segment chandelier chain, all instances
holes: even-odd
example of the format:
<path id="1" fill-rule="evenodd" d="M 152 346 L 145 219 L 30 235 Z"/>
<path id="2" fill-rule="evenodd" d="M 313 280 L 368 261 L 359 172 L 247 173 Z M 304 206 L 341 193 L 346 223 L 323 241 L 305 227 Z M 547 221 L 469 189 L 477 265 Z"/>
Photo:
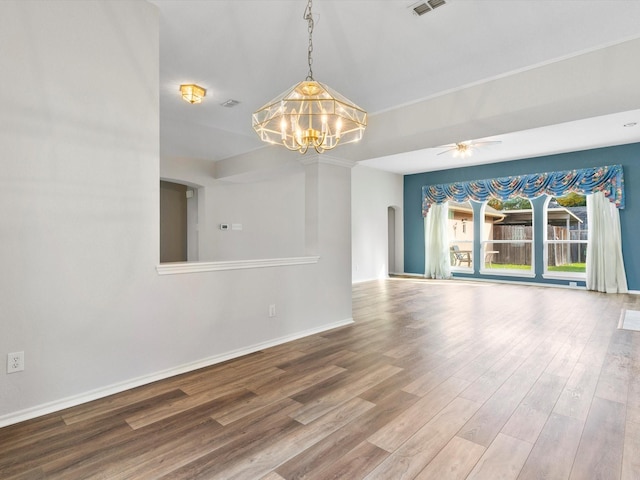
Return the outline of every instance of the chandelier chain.
<path id="1" fill-rule="evenodd" d="M 314 27 L 314 23 L 312 13 L 312 0 L 308 0 L 308 3 L 303 17 L 308 23 L 309 42 L 308 45 L 308 65 L 309 69 L 308 74 L 306 78 L 307 81 L 314 81 L 313 76 L 312 66 L 313 60 L 312 58 L 313 46 L 312 36 Z"/>

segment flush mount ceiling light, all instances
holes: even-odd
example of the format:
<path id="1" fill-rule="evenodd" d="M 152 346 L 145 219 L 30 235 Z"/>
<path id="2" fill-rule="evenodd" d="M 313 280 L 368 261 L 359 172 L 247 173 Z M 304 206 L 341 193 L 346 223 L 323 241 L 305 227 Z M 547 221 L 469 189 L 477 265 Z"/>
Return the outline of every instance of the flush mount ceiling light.
<path id="1" fill-rule="evenodd" d="M 458 158 L 464 158 L 468 157 L 472 155 L 474 150 L 480 147 L 488 145 L 497 144 L 501 143 L 501 141 L 480 141 L 476 142 L 472 141 L 467 141 L 443 146 L 444 150 L 437 155 L 441 155 L 452 151 L 452 156 Z"/>
<path id="2" fill-rule="evenodd" d="M 198 104 L 202 102 L 203 98 L 206 94 L 206 89 L 195 84 L 184 84 L 180 86 L 180 91 L 183 99 L 188 102 L 192 104 Z"/>
<path id="3" fill-rule="evenodd" d="M 362 109 L 326 85 L 316 81 L 313 77 L 312 66 L 312 53 L 313 49 L 312 36 L 314 25 L 312 14 L 312 0 L 308 1 L 303 17 L 308 23 L 309 40 L 308 53 L 308 74 L 305 80 L 297 84 L 262 107 L 253 114 L 252 123 L 254 129 L 262 141 L 273 144 L 283 144 L 287 149 L 305 154 L 310 147 L 319 153 L 335 148 L 339 144 L 345 144 L 360 140 L 367 125 L 367 113 Z"/>

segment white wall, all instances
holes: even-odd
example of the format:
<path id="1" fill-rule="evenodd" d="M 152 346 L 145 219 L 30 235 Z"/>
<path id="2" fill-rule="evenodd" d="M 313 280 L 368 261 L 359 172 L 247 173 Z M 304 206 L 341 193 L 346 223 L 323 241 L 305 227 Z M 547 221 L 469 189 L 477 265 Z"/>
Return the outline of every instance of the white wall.
<path id="1" fill-rule="evenodd" d="M 272 178 L 246 183 L 234 183 L 216 180 L 213 175 L 213 162 L 162 158 L 160 176 L 165 179 L 198 186 L 198 229 L 199 261 L 218 261 L 301 256 L 305 254 L 305 174 L 302 167 L 295 171 L 283 173 Z M 242 230 L 220 230 L 220 224 L 242 224 Z"/>
<path id="2" fill-rule="evenodd" d="M 357 282 L 386 277 L 388 273 L 388 207 L 394 207 L 396 220 L 395 237 L 395 272 L 390 273 L 403 273 L 404 269 L 403 241 L 403 176 L 362 166 L 356 166 L 352 171 L 352 281 Z"/>
<path id="3" fill-rule="evenodd" d="M 350 320 L 351 315 L 350 262 L 350 169 L 314 161 L 305 168 L 305 177 L 275 181 L 272 186 L 285 184 L 297 198 L 305 191 L 305 211 L 313 211 L 318 234 L 315 242 L 320 259 L 317 264 L 159 276 L 156 270 L 159 256 L 158 13 L 146 2 L 82 2 L 61 0 L 54 2 L 0 1 L 0 63 L 5 74 L 0 76 L 0 226 L 2 274 L 0 278 L 0 359 L 10 352 L 25 351 L 26 371 L 8 375 L 0 368 L 0 426 L 123 389 L 190 368 Z M 297 226 L 311 221 L 287 208 Z M 267 319 L 267 306 L 276 303 L 278 317 Z M 309 179 L 317 185 L 312 196 L 305 189 Z"/>

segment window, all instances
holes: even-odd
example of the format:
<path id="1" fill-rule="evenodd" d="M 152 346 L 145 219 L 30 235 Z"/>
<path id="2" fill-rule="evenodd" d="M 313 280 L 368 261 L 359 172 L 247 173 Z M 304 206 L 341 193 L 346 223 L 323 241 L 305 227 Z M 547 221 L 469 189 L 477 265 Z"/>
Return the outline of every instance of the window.
<path id="1" fill-rule="evenodd" d="M 588 230 L 586 208 L 586 196 L 574 193 L 570 193 L 566 196 L 554 198 L 550 196 L 546 203 L 545 269 L 544 271 L 545 277 L 568 277 L 584 278 L 586 270 L 586 254 L 588 235 Z"/>
<path id="2" fill-rule="evenodd" d="M 585 196 L 570 193 L 570 189 L 577 189 L 587 195 L 594 195 L 593 200 L 602 204 L 603 221 L 610 218 L 614 226 L 610 227 L 616 235 L 619 228 L 619 215 L 606 216 L 604 210 L 610 211 L 612 206 L 623 209 L 625 204 L 623 170 L 621 164 L 572 170 L 522 175 L 422 186 L 422 211 L 425 219 L 431 205 L 470 199 L 470 205 L 480 201 L 476 214 L 463 223 L 460 215 L 468 202 L 455 204 L 449 219 L 451 227 L 450 252 L 440 250 L 438 255 L 424 256 L 429 260 L 436 256 L 441 265 L 443 253 L 451 255 L 452 270 L 482 275 L 511 276 L 529 278 L 540 277 L 563 281 L 574 280 L 586 281 L 588 289 L 591 278 L 586 278 L 586 255 L 605 254 L 599 247 L 595 252 L 595 245 L 587 246 L 589 231 L 586 212 L 581 215 L 580 209 L 585 203 Z M 606 251 L 622 257 L 617 238 Z M 610 288 L 627 290 L 621 275 L 620 282 Z M 616 270 L 616 276 L 623 270 L 622 262 L 615 260 L 621 268 Z M 546 192 L 554 192 L 560 198 L 550 198 Z M 571 281 L 569 286 L 578 286 L 577 282 Z M 509 200 L 498 200 L 490 195 Z M 474 221 L 473 227 L 468 221 Z M 526 196 L 529 200 L 518 196 Z"/>
<path id="3" fill-rule="evenodd" d="M 471 270 L 473 258 L 474 230 L 473 209 L 470 201 L 461 203 L 450 201 L 448 211 L 450 257 L 452 269 L 457 270 Z"/>
<path id="4" fill-rule="evenodd" d="M 499 273 L 503 275 L 533 276 L 533 209 L 530 201 L 523 198 L 517 197 L 504 201 L 492 199 L 485 203 L 482 210 L 484 215 L 483 232 L 481 243 L 481 248 L 483 263 L 481 271 L 485 273 Z"/>

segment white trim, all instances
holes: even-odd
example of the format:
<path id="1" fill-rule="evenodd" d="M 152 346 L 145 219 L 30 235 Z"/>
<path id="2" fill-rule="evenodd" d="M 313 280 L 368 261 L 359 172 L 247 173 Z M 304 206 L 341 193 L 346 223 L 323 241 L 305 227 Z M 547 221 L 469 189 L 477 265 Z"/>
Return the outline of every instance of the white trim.
<path id="1" fill-rule="evenodd" d="M 412 274 L 407 274 L 400 272 L 389 272 L 389 273 L 381 276 L 365 278 L 366 279 L 353 280 L 352 276 L 352 285 L 366 282 L 382 280 L 386 280 L 394 277 L 395 276 L 413 275 L 423 277 L 424 279 L 424 275 Z"/>
<path id="2" fill-rule="evenodd" d="M 491 275 L 512 277 L 535 278 L 536 274 L 532 270 L 506 269 L 499 269 L 495 268 L 493 269 L 482 269 L 478 272 L 482 275 Z"/>
<path id="3" fill-rule="evenodd" d="M 371 277 L 373 278 L 369 278 L 358 280 L 353 280 L 352 278 L 352 285 L 356 285 L 357 284 L 362 283 L 379 280 L 383 280 L 385 278 L 375 277 Z"/>
<path id="4" fill-rule="evenodd" d="M 331 323 L 318 327 L 277 338 L 239 349 L 158 372 L 72 396 L 19 411 L 0 416 L 0 428 L 48 414 L 85 403 L 147 384 L 206 367 L 262 350 L 298 339 L 354 323 L 353 317 L 343 320 Z"/>
<path id="5" fill-rule="evenodd" d="M 528 286 L 545 287 L 560 288 L 578 290 L 586 290 L 586 286 L 574 286 L 558 284 L 531 282 L 517 281 L 497 279 L 466 276 L 464 277 L 453 277 L 447 280 L 471 282 L 495 283 L 504 284 L 512 284 Z M 411 276 L 421 278 L 429 282 L 432 279 L 425 279 L 423 275 L 417 274 L 403 274 L 406 276 Z M 640 291 L 630 291 L 626 293 L 640 294 Z M 402 280 L 402 277 L 394 279 Z"/>
<path id="6" fill-rule="evenodd" d="M 304 257 L 292 257 L 269 259 L 241 260 L 231 261 L 201 262 L 185 262 L 160 264 L 156 266 L 157 274 L 162 275 L 193 273 L 245 269 L 247 269 L 299 265 L 312 264 L 318 263 L 320 256 L 306 256 Z"/>
<path id="7" fill-rule="evenodd" d="M 586 273 L 582 272 L 574 272 L 550 271 L 541 275 L 545 279 L 563 280 L 570 281 L 586 281 Z"/>
<path id="8" fill-rule="evenodd" d="M 575 286 L 549 283 L 529 282 L 507 280 L 465 276 L 467 277 L 451 277 L 450 280 L 457 281 L 473 282 L 475 281 L 489 283 L 512 284 L 528 286 L 560 288 L 578 290 L 586 290 L 586 286 Z M 405 273 L 401 275 L 410 277 L 421 278 L 427 280 L 422 274 L 409 273 Z M 640 295 L 640 290 L 630 290 L 624 294 Z M 402 277 L 395 277 L 391 280 L 402 280 Z"/>
<path id="9" fill-rule="evenodd" d="M 387 276 L 384 278 L 388 278 L 392 276 L 407 275 L 403 272 L 388 272 Z"/>
<path id="10" fill-rule="evenodd" d="M 356 280 L 352 280 L 352 285 L 373 281 L 385 280 L 389 278 L 391 278 L 387 276 L 382 276 L 378 277 L 371 277 L 363 279 Z"/>
<path id="11" fill-rule="evenodd" d="M 412 273 L 395 273 L 394 276 L 389 276 L 388 280 L 389 279 L 396 279 L 404 277 L 412 277 L 426 279 L 425 275 L 424 274 Z"/>
<path id="12" fill-rule="evenodd" d="M 454 273 L 458 273 L 473 274 L 474 272 L 474 268 L 470 266 L 451 266 L 451 272 Z"/>
<path id="13" fill-rule="evenodd" d="M 532 282 L 517 281 L 498 279 L 483 278 L 473 277 L 454 277 L 453 280 L 472 281 L 477 281 L 493 283 L 510 284 L 529 286 L 543 287 L 560 288 L 578 290 L 586 290 L 586 286 L 574 286 L 548 283 Z"/>

